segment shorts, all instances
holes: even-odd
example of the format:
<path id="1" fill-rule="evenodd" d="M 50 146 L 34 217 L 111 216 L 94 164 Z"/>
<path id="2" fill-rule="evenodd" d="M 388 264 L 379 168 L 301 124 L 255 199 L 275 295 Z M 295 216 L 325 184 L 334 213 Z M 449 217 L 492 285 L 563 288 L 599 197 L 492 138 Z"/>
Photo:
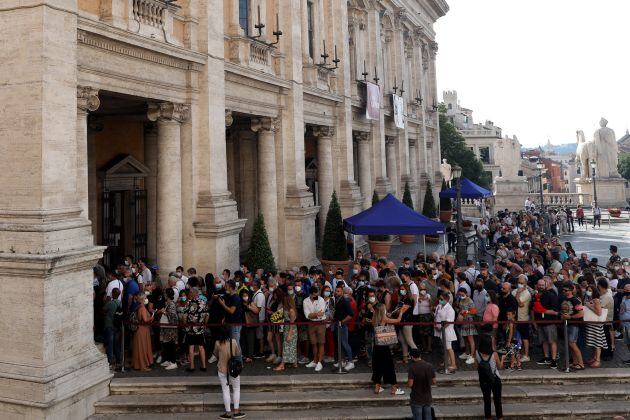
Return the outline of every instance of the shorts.
<path id="1" fill-rule="evenodd" d="M 568 336 L 567 338 L 569 342 L 577 342 L 579 334 L 579 326 L 577 325 L 568 325 L 567 328 L 567 332 Z"/>
<path id="2" fill-rule="evenodd" d="M 516 324 L 516 328 L 520 335 L 522 340 L 529 340 L 530 338 L 530 324 Z"/>
<path id="3" fill-rule="evenodd" d="M 304 325 L 299 325 L 298 328 L 298 338 L 299 342 L 309 341 L 308 329 L 308 326 Z"/>
<path id="4" fill-rule="evenodd" d="M 625 344 L 630 346 L 630 324 L 622 324 L 623 326 L 624 338 L 624 342 Z"/>
<path id="5" fill-rule="evenodd" d="M 308 325 L 308 336 L 311 344 L 325 344 L 326 326 L 322 324 L 323 325 Z"/>
<path id="6" fill-rule="evenodd" d="M 205 338 L 203 334 L 195 334 L 187 333 L 185 337 L 185 344 L 189 346 L 194 345 L 205 345 Z"/>
<path id="7" fill-rule="evenodd" d="M 452 348 L 452 341 L 448 340 L 445 340 L 445 346 L 447 350 L 451 350 Z"/>
<path id="8" fill-rule="evenodd" d="M 557 341 L 557 326 L 552 324 L 547 324 L 545 325 L 541 325 L 539 329 L 538 328 L 540 341 L 549 343 Z"/>
<path id="9" fill-rule="evenodd" d="M 256 338 L 260 340 L 260 339 L 264 338 L 264 333 L 263 326 L 257 326 L 255 330 Z"/>

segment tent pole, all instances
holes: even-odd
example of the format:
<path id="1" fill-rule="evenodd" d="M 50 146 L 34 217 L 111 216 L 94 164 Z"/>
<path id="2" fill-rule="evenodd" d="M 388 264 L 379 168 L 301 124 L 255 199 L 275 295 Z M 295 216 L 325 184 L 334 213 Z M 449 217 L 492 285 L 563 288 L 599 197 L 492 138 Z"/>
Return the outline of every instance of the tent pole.
<path id="1" fill-rule="evenodd" d="M 423 239 L 423 249 L 424 261 L 426 264 L 427 259 L 426 250 L 426 244 L 425 235 L 422 235 Z"/>
<path id="2" fill-rule="evenodd" d="M 443 246 L 444 254 L 446 257 L 447 253 L 447 243 L 446 245 L 447 236 L 445 233 L 443 236 L 442 234 L 443 240 Z"/>

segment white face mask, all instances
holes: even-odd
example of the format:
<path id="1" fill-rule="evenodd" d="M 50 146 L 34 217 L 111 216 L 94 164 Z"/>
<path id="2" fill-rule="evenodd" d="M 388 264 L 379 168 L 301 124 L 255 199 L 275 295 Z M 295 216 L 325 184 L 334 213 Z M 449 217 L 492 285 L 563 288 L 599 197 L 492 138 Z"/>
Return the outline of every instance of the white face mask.
<path id="1" fill-rule="evenodd" d="M 274 292 L 275 288 L 273 287 L 269 287 L 269 292 L 272 292 L 270 293 Z"/>
<path id="2" fill-rule="evenodd" d="M 150 302 L 149 301 L 146 297 L 144 300 L 144 304 L 146 305 Z"/>
<path id="3" fill-rule="evenodd" d="M 377 299 L 373 296 L 370 296 L 372 297 L 368 297 L 370 298 L 368 299 L 370 303 L 374 303 L 376 300 Z"/>
<path id="4" fill-rule="evenodd" d="M 300 292 L 302 290 L 301 286 L 296 286 L 295 289 L 296 292 Z"/>
<path id="5" fill-rule="evenodd" d="M 591 297 L 592 295 L 592 291 L 586 291 L 586 296 Z"/>
<path id="6" fill-rule="evenodd" d="M 427 290 L 420 290 L 419 292 L 421 296 L 425 296 L 427 292 L 425 291 Z"/>
<path id="7" fill-rule="evenodd" d="M 244 302 L 248 302 L 249 298 L 249 297 L 250 296 L 244 295 L 242 299 L 243 299 Z"/>
<path id="8" fill-rule="evenodd" d="M 524 288 L 524 285 L 523 284 L 519 284 L 518 283 L 517 288 L 520 289 Z"/>
<path id="9" fill-rule="evenodd" d="M 359 273 L 359 270 L 357 269 L 353 269 L 353 274 L 355 274 L 355 275 Z"/>
<path id="10" fill-rule="evenodd" d="M 403 289 L 404 290 L 400 290 L 400 294 L 401 296 L 405 296 L 407 293 L 407 291 Z"/>

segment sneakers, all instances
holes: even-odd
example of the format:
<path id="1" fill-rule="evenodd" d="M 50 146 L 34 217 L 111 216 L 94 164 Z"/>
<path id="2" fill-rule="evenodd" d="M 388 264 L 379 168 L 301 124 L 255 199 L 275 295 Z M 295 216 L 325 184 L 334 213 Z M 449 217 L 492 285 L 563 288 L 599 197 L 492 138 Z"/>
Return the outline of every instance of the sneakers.
<path id="1" fill-rule="evenodd" d="M 232 416 L 233 419 L 240 419 L 246 417 L 246 414 L 242 412 L 238 412 L 240 413 L 233 413 Z"/>
<path id="2" fill-rule="evenodd" d="M 552 360 L 550 363 L 550 368 L 553 369 L 557 369 L 558 367 L 557 362 L 556 360 Z"/>
<path id="3" fill-rule="evenodd" d="M 344 367 L 345 370 L 348 371 L 354 369 L 355 366 L 353 362 L 348 362 Z"/>
<path id="4" fill-rule="evenodd" d="M 321 362 L 318 362 L 316 365 L 314 370 L 317 372 L 321 371 L 323 368 L 323 366 Z"/>
<path id="5" fill-rule="evenodd" d="M 270 363 L 274 362 L 275 358 L 276 360 L 276 355 L 272 353 L 272 354 L 269 355 L 265 360 L 265 362 Z"/>
<path id="6" fill-rule="evenodd" d="M 466 353 L 463 353 L 459 355 L 459 359 L 464 360 L 468 359 L 472 356 Z"/>
<path id="7" fill-rule="evenodd" d="M 526 356 L 522 356 L 521 358 L 521 362 L 530 362 L 530 357 Z"/>
<path id="8" fill-rule="evenodd" d="M 405 391 L 399 388 L 398 388 L 394 394 L 395 395 L 404 395 L 405 393 Z"/>
<path id="9" fill-rule="evenodd" d="M 311 361 L 310 363 L 306 364 L 305 368 L 312 368 L 316 367 L 318 363 L 314 362 L 316 361 Z"/>
<path id="10" fill-rule="evenodd" d="M 305 364 L 309 363 L 309 359 L 307 357 L 301 356 L 298 360 L 298 364 Z"/>
<path id="11" fill-rule="evenodd" d="M 161 364 L 162 362 L 162 357 L 163 356 L 159 355 L 156 360 L 157 365 L 158 364 Z"/>
<path id="12" fill-rule="evenodd" d="M 323 362 L 326 363 L 330 363 L 334 362 L 334 358 L 330 357 L 324 357 Z"/>
<path id="13" fill-rule="evenodd" d="M 536 362 L 536 364 L 541 365 L 549 365 L 551 364 L 551 360 L 552 359 L 545 357 Z"/>
<path id="14" fill-rule="evenodd" d="M 627 365 L 630 365 L 630 359 L 626 360 L 623 362 L 623 363 Z"/>
<path id="15" fill-rule="evenodd" d="M 339 362 L 337 362 L 332 365 L 336 368 L 340 367 L 339 366 Z M 346 363 L 347 362 L 343 361 L 341 362 L 342 367 L 345 367 Z"/>
<path id="16" fill-rule="evenodd" d="M 254 354 L 253 358 L 256 359 L 260 359 L 264 358 L 264 354 L 258 353 L 256 354 Z"/>
<path id="17" fill-rule="evenodd" d="M 216 356 L 213 354 L 209 360 L 208 358 L 208 363 L 210 363 L 211 364 L 216 362 L 217 360 Z"/>
<path id="18" fill-rule="evenodd" d="M 166 367 L 172 362 L 167 361 L 163 361 L 165 362 L 160 363 L 160 366 L 165 367 Z"/>
<path id="19" fill-rule="evenodd" d="M 168 365 L 165 366 L 165 370 L 170 370 L 177 369 L 178 365 L 176 363 L 168 362 Z"/>
<path id="20" fill-rule="evenodd" d="M 468 365 L 471 365 L 475 363 L 474 357 L 470 356 L 466 359 L 465 363 Z"/>
<path id="21" fill-rule="evenodd" d="M 227 413 L 225 413 L 221 415 L 217 418 L 222 419 L 232 419 L 232 415 Z"/>

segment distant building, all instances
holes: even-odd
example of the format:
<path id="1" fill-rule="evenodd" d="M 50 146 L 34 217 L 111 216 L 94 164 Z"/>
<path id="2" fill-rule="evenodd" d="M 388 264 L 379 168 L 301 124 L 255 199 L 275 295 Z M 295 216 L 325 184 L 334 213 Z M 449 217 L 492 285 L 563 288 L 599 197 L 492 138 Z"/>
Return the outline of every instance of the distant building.
<path id="1" fill-rule="evenodd" d="M 619 152 L 622 153 L 630 153 L 630 131 L 628 130 L 627 129 L 625 135 L 618 140 L 618 144 Z"/>

